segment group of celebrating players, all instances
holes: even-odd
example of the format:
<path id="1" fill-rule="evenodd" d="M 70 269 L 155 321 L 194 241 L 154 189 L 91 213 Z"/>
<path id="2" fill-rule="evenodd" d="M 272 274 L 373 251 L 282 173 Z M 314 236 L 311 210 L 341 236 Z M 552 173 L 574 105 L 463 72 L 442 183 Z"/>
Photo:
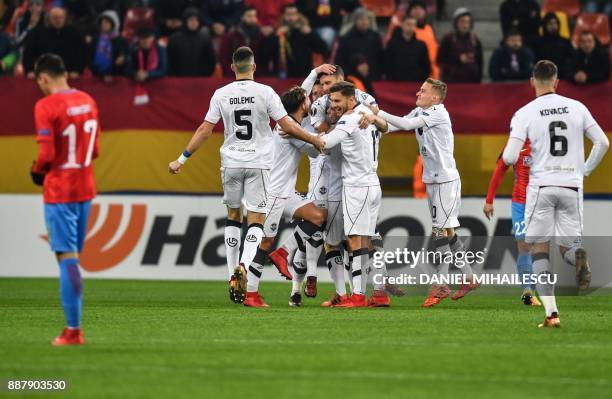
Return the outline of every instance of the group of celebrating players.
<path id="1" fill-rule="evenodd" d="M 382 195 L 377 172 L 380 137 L 397 130 L 414 131 L 423 160 L 423 175 L 432 223 L 432 236 L 437 253 L 457 253 L 465 250 L 455 231 L 461 202 L 461 180 L 453 157 L 454 145 L 450 116 L 443 104 L 448 86 L 439 80 L 427 79 L 416 94 L 416 107 L 403 118 L 380 110 L 374 98 L 345 80 L 341 66 L 325 64 L 314 69 L 300 87 L 293 87 L 279 96 L 270 87 L 253 81 L 256 67 L 252 50 L 243 46 L 234 52 L 232 67 L 237 80 L 215 91 L 206 116 L 181 155 L 169 164 L 169 173 L 176 174 L 212 133 L 216 124 L 223 119 L 225 140 L 221 148 L 221 177 L 227 214 L 225 237 L 230 299 L 249 307 L 268 307 L 259 293 L 259 284 L 267 258 L 292 285 L 289 306 L 302 306 L 302 284 L 306 296 L 317 296 L 317 262 L 323 250 L 336 293 L 320 306 L 341 308 L 390 306 L 389 294 L 402 295 L 401 289 L 373 276 L 386 274 L 386 268 L 371 268 L 372 252 L 382 249 L 382 238 L 375 232 Z M 575 267 L 579 288 L 588 288 L 592 273 L 582 241 L 582 179 L 593 171 L 608 149 L 608 139 L 583 104 L 556 94 L 557 68 L 551 61 L 541 61 L 535 66 L 532 81 L 537 98 L 518 111 L 512 119 L 510 137 L 493 176 L 484 210 L 488 218 L 493 214 L 493 197 L 508 165 L 515 165 L 516 176 L 512 210 L 515 236 L 519 245 L 518 274 L 550 274 L 548 251 L 551 238 L 556 235 L 564 259 Z M 60 292 L 67 325 L 53 345 L 84 344 L 80 326 L 82 289 L 78 258 L 84 241 L 90 205 L 95 195 L 92 162 L 98 155 L 99 128 L 97 104 L 84 92 L 69 88 L 64 63 L 57 55 L 45 54 L 35 64 L 36 81 L 46 96 L 35 105 L 35 118 L 40 155 L 30 171 L 35 184 L 44 185 L 45 218 L 51 247 L 60 265 Z M 538 306 L 537 291 L 547 312 L 542 327 L 558 327 L 560 323 L 552 284 L 523 287 L 523 302 Z M 309 192 L 304 196 L 295 191 L 300 154 L 306 153 L 310 161 Z M 478 287 L 469 263 L 461 268 L 465 281 L 452 296 L 456 301 Z M 451 295 L 448 285 L 433 285 L 422 307 L 432 307 Z M 296 222 L 292 233 L 271 252 L 282 219 Z M 444 259 L 433 267 L 440 276 L 448 275 L 450 263 Z M 588 159 L 584 161 L 584 134 L 595 144 Z M 242 240 L 243 209 L 246 209 L 247 231 Z M 373 281 L 372 297 L 366 298 L 367 281 Z M 277 122 L 273 131 L 270 127 L 270 118 Z"/>

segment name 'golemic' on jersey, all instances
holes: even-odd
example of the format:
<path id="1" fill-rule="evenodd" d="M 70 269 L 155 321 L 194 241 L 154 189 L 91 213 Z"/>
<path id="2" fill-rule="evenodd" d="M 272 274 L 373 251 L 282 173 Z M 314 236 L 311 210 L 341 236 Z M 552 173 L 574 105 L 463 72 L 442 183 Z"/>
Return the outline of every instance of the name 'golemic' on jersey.
<path id="1" fill-rule="evenodd" d="M 278 121 L 287 115 L 279 97 L 271 87 L 253 81 L 249 79 L 235 81 L 215 91 L 211 99 L 209 110 L 205 117 L 206 121 L 215 124 L 222 118 L 224 125 L 224 142 L 220 150 L 221 156 L 221 167 L 239 168 L 269 169 L 273 166 L 274 156 L 273 134 L 269 122 L 270 118 Z"/>

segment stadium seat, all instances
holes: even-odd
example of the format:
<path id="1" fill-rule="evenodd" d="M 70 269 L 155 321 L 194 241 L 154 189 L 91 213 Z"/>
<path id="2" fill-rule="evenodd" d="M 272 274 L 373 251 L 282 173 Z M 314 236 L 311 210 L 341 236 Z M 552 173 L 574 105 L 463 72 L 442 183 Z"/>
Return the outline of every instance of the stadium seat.
<path id="1" fill-rule="evenodd" d="M 571 35 L 568 16 L 564 12 L 560 11 L 554 11 L 555 15 L 559 18 L 560 24 L 560 28 L 559 32 L 560 36 L 566 39 L 569 39 Z M 543 28 L 540 26 L 539 31 L 540 36 L 544 35 L 543 34 Z M 548 13 L 542 10 L 541 15 L 542 18 Z"/>
<path id="2" fill-rule="evenodd" d="M 390 17 L 394 15 L 395 9 L 395 0 L 360 0 L 363 7 L 372 12 L 378 17 Z"/>
<path id="3" fill-rule="evenodd" d="M 592 14 L 586 13 L 580 15 L 577 19 L 572 38 L 572 44 L 576 47 L 578 47 L 578 43 L 581 32 L 586 31 L 592 31 L 603 45 L 608 45 L 610 42 L 610 32 L 608 16 L 605 14 L 598 14 L 594 13 Z"/>
<path id="4" fill-rule="evenodd" d="M 542 11 L 546 12 L 553 11 L 561 11 L 565 13 L 572 18 L 577 16 L 580 12 L 580 0 L 544 0 Z"/>
<path id="5" fill-rule="evenodd" d="M 155 9 L 148 7 L 135 7 L 127 10 L 124 20 L 124 25 L 122 35 L 126 39 L 131 41 L 136 35 L 138 29 L 144 26 L 155 27 L 155 23 L 154 19 L 155 13 Z"/>

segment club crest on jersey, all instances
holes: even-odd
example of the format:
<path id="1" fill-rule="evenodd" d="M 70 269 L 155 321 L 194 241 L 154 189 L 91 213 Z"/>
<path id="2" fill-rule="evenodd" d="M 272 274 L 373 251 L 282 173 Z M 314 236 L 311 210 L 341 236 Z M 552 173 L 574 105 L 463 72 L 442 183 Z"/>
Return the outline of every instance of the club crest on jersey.
<path id="1" fill-rule="evenodd" d="M 319 193 L 324 195 L 325 193 L 326 195 L 327 189 L 327 188 L 323 186 L 321 188 L 320 186 Z"/>
<path id="2" fill-rule="evenodd" d="M 317 109 L 314 107 L 312 107 L 310 113 L 311 116 L 315 116 L 317 112 Z"/>
<path id="3" fill-rule="evenodd" d="M 523 159 L 523 166 L 531 166 L 532 162 L 532 160 L 531 156 L 525 156 Z"/>
<path id="4" fill-rule="evenodd" d="M 346 120 L 341 120 L 337 122 L 337 125 L 346 124 Z"/>
<path id="5" fill-rule="evenodd" d="M 266 207 L 266 202 L 264 201 L 265 202 L 261 202 L 258 206 L 259 208 L 263 208 Z"/>
<path id="6" fill-rule="evenodd" d="M 227 238 L 226 242 L 228 246 L 232 247 L 236 247 L 237 243 L 238 245 L 238 240 L 236 238 L 230 237 L 231 238 Z"/>
<path id="7" fill-rule="evenodd" d="M 272 223 L 270 226 L 271 231 L 276 231 L 277 227 L 278 227 L 277 223 Z"/>
<path id="8" fill-rule="evenodd" d="M 247 240 L 245 241 L 251 242 L 255 242 L 257 241 L 257 237 L 255 235 L 251 234 L 250 234 L 248 235 L 247 235 L 245 239 Z"/>

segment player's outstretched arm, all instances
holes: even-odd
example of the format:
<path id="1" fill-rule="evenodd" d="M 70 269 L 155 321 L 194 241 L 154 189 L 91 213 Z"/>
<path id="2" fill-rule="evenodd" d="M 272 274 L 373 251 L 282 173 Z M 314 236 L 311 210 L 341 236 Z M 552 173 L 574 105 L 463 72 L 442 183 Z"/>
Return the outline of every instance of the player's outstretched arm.
<path id="1" fill-rule="evenodd" d="M 209 138 L 212 133 L 214 126 L 215 125 L 205 120 L 198 128 L 192 137 L 186 148 L 177 160 L 170 162 L 168 169 L 171 174 L 175 174 L 179 173 L 181 168 L 186 162 L 191 155 L 196 152 L 205 141 Z"/>
<path id="2" fill-rule="evenodd" d="M 594 124 L 586 130 L 585 134 L 593 143 L 592 149 L 586 162 L 585 163 L 585 176 L 589 176 L 601 161 L 603 158 L 609 147 L 609 140 L 598 124 Z"/>
<path id="3" fill-rule="evenodd" d="M 411 118 L 406 118 L 393 115 L 381 110 L 377 116 L 388 123 L 402 130 L 411 131 L 416 129 L 421 128 L 426 126 L 425 120 L 419 116 Z"/>
<path id="4" fill-rule="evenodd" d="M 495 169 L 492 175 L 489 183 L 488 190 L 483 211 L 486 217 L 490 220 L 494 213 L 494 208 L 493 203 L 497 192 L 503 180 L 505 174 L 509 167 L 505 164 L 500 154 L 500 156 L 497 161 Z"/>
<path id="5" fill-rule="evenodd" d="M 322 151 L 324 147 L 324 142 L 318 136 L 310 134 L 306 131 L 288 116 L 286 116 L 277 121 L 283 131 L 295 138 L 300 140 L 311 144 L 320 151 Z"/>
<path id="6" fill-rule="evenodd" d="M 367 114 L 362 112 L 361 114 L 360 112 L 361 118 L 359 122 L 359 126 L 362 130 L 366 128 L 373 123 L 379 131 L 383 133 L 388 133 L 389 127 L 388 123 L 384 120 L 378 116 L 373 114 Z"/>
<path id="7" fill-rule="evenodd" d="M 346 138 L 348 137 L 349 133 L 343 130 L 338 129 L 334 129 L 326 135 L 322 136 L 325 144 L 324 149 L 330 149 L 342 142 Z"/>

